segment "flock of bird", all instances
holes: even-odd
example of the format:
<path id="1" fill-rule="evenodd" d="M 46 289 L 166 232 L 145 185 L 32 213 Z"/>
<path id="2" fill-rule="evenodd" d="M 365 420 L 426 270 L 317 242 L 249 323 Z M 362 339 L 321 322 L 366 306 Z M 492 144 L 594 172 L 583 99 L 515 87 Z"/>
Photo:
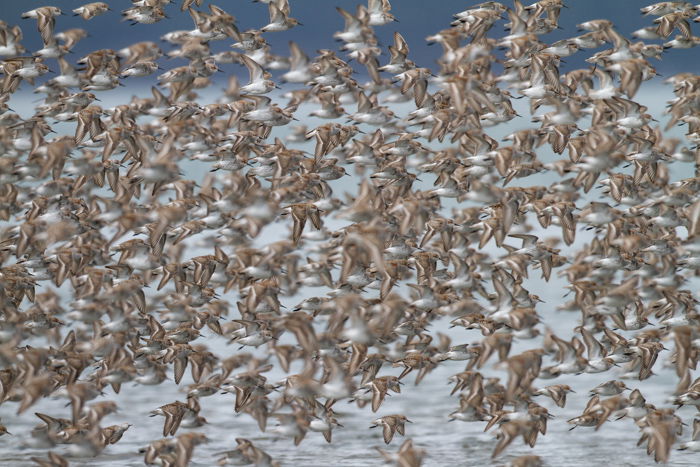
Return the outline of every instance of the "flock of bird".
<path id="1" fill-rule="evenodd" d="M 319 432 L 331 444 L 333 431 L 343 428 L 339 402 L 358 404 L 367 414 L 367 427 L 380 428 L 387 445 L 406 435 L 398 450 L 379 449 L 378 458 L 402 466 L 418 466 L 432 453 L 411 440 L 411 421 L 403 414 L 378 415 L 386 396 L 411 390 L 405 383 L 411 373 L 417 385 L 440 365 L 467 365 L 449 379 L 456 404 L 444 421 L 480 423 L 497 438 L 492 455 L 498 458 L 516 438 L 533 447 L 552 417 L 544 398 L 563 408 L 571 387 L 555 382 L 560 375 L 600 373 L 600 382 L 571 426 L 595 431 L 615 417 L 639 432 L 639 444 L 658 462 L 667 462 L 673 449 L 700 451 L 700 418 L 679 406 L 700 406 L 700 379 L 693 377 L 700 349 L 698 301 L 690 282 L 700 274 L 700 150 L 700 76 L 685 72 L 666 78 L 676 97 L 668 103 L 669 124 L 664 128 L 634 99 L 642 82 L 657 77 L 654 65 L 668 48 L 685 49 L 700 44 L 690 28 L 700 8 L 684 1 L 662 2 L 640 9 L 650 22 L 629 40 L 604 18 L 581 23 L 579 35 L 548 44 L 540 37 L 557 29 L 563 0 L 541 0 L 529 6 L 488 1 L 455 14 L 449 27 L 426 38 L 442 47 L 435 71 L 412 62 L 408 42 L 397 31 L 387 54 L 374 29 L 395 22 L 388 0 L 372 0 L 351 12 L 337 8 L 345 27 L 334 35 L 342 51 L 321 49 L 313 59 L 292 42 L 289 57 L 274 55 L 265 37 L 300 25 L 286 0 L 266 0 L 270 24 L 241 32 L 232 13 L 199 0 L 184 0 L 180 11 L 192 17 L 194 29 L 164 34 L 167 47 L 148 41 L 71 58 L 71 49 L 88 35 L 85 29 L 61 30 L 61 8 L 47 5 L 24 13 L 22 26 L 0 21 L 1 88 L 0 106 L 0 404 L 15 404 L 20 415 L 44 397 L 66 399 L 71 415 L 39 413 L 28 445 L 46 450 L 46 456 L 31 459 L 41 466 L 67 466 L 72 456 L 97 456 L 122 438 L 130 424 L 105 425 L 102 420 L 119 408 L 109 395 L 149 385 L 178 385 L 191 372 L 184 399 L 153 407 L 150 416 L 164 416 L 162 438 L 143 442 L 146 465 L 185 466 L 206 441 L 200 409 L 213 394 L 230 393 L 231 411 L 253 417 L 261 430 L 301 443 L 309 432 Z M 678 381 L 666 408 L 650 405 L 633 381 L 652 378 L 664 363 L 674 368 Z M 567 280 L 571 300 L 545 311 L 537 294 L 525 288 L 530 275 L 549 281 L 553 274 Z M 133 24 L 153 24 L 179 12 L 168 0 L 135 0 L 121 16 Z M 237 438 L 235 449 L 217 454 L 219 464 L 280 465 L 249 438 Z M 110 108 L 102 107 L 98 94 L 153 75 L 152 94 Z M 220 63 L 246 66 L 250 82 L 230 78 L 228 89 L 207 104 Z M 491 127 L 527 121 L 513 108 L 516 98 L 529 105 L 532 121 L 499 142 L 488 135 Z M 13 94 L 32 89 L 44 97 L 24 119 L 9 106 Z M 97 15 L 119 15 L 97 1 L 71 10 L 87 22 Z M 570 313 L 571 335 L 557 336 L 547 322 L 554 313 Z M 28 52 L 21 43 L 35 21 L 44 48 Z M 357 180 L 357 192 L 341 197 L 330 188 L 336 180 Z M 512 466 L 538 466 L 547 460 L 531 454 L 511 459 Z M 586 55 L 587 67 L 564 72 L 565 57 Z M 214 354 L 206 343 L 215 334 L 228 340 L 227 352 Z M 671 182 L 671 164 L 695 168 L 686 178 Z M 299 107 L 328 122 L 309 129 Z M 445 320 L 460 331 L 450 337 L 433 329 Z M 282 241 L 260 242 L 263 230 L 283 232 Z M 279 382 L 265 377 L 275 366 L 288 375 Z M 230 51 L 211 53 L 214 40 L 231 45 Z M 682 139 L 667 135 L 677 124 L 688 130 Z M 507 370 L 507 378 L 488 377 L 490 367 Z M 525 340 L 531 349 L 515 354 L 510 347 Z M 0 435 L 12 433 L 12 420 L 5 417 Z M 199 179 L 187 178 L 194 166 L 207 174 Z M 35 82 L 58 63 L 59 73 Z M 530 176 L 552 183 L 534 185 Z M 411 110 L 398 116 L 400 104 Z"/>

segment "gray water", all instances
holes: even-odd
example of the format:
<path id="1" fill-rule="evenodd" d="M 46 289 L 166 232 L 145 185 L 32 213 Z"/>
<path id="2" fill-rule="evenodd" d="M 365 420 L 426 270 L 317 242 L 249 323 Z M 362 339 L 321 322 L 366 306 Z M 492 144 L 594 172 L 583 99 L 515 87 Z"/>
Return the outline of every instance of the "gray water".
<path id="1" fill-rule="evenodd" d="M 653 464 L 653 459 L 645 454 L 645 446 L 635 447 L 641 433 L 632 420 L 609 421 L 598 430 L 582 426 L 570 432 L 567 420 L 580 414 L 588 399 L 588 391 L 600 383 L 617 377 L 616 369 L 600 374 L 566 375 L 553 380 L 536 380 L 534 385 L 569 384 L 576 392 L 569 395 L 565 409 L 556 407 L 550 399 L 541 397 L 536 400 L 554 415 L 545 436 L 540 436 L 535 447 L 530 449 L 517 438 L 496 461 L 489 458 L 496 443 L 494 431 L 483 433 L 484 423 L 448 422 L 448 415 L 458 407 L 458 395 L 450 396 L 449 376 L 464 370 L 464 363 L 447 361 L 440 365 L 417 386 L 413 385 L 414 374 L 407 376 L 401 394 L 390 394 L 375 415 L 368 405 L 361 409 L 343 400 L 334 406 L 338 419 L 345 427 L 333 430 L 333 444 L 327 444 L 320 433 L 310 432 L 297 448 L 292 440 L 269 432 L 261 433 L 251 416 L 234 413 L 234 394 L 220 394 L 201 399 L 202 413 L 209 423 L 195 430 L 206 434 L 210 442 L 195 449 L 192 466 L 210 466 L 216 463 L 215 453 L 235 448 L 236 437 L 246 437 L 286 466 L 367 466 L 384 465 L 375 447 L 395 452 L 405 438 L 397 434 L 389 446 L 385 446 L 379 429 L 369 430 L 372 420 L 384 415 L 402 413 L 415 423 L 406 425 L 406 438 L 413 439 L 414 445 L 427 451 L 424 466 L 460 465 L 502 465 L 514 457 L 525 454 L 539 454 L 549 466 L 636 466 Z M 83 459 L 71 458 L 71 464 L 91 466 L 131 466 L 144 465 L 140 449 L 162 436 L 163 417 L 148 417 L 150 411 L 166 403 L 186 399 L 186 386 L 191 383 L 189 371 L 178 386 L 171 379 L 156 387 L 124 384 L 120 394 L 114 394 L 109 386 L 99 400 L 114 400 L 121 409 L 102 421 L 102 426 L 127 422 L 133 424 L 117 445 L 109 446 L 96 458 Z M 71 417 L 66 398 L 42 399 L 20 416 L 16 415 L 16 403 L 0 404 L 0 418 L 13 434 L 0 438 L 0 466 L 31 466 L 30 456 L 46 457 L 46 451 L 27 447 L 31 429 L 40 422 L 33 412 L 47 413 L 55 417 Z M 565 282 L 553 276 L 549 284 L 537 279 L 539 272 L 534 271 L 526 287 L 545 301 L 538 309 L 543 322 L 563 338 L 568 338 L 579 320 L 579 315 L 556 311 L 557 306 L 567 300 Z M 674 371 L 667 363 L 673 349 L 661 352 L 654 371 L 658 374 L 645 381 L 625 381 L 632 388 L 639 388 L 648 401 L 660 408 L 672 406 L 669 401 L 677 381 Z M 449 329 L 449 318 L 433 322 L 430 332 L 433 336 L 439 331 L 450 335 L 454 344 L 479 341 L 483 338 L 477 330 Z M 235 345 L 227 346 L 224 338 L 206 334 L 194 343 L 204 343 L 218 356 L 225 357 L 239 351 Z M 669 466 L 700 466 L 700 453 L 673 451 Z M 668 95 L 647 91 L 638 100 L 650 107 L 650 113 L 658 116 Z M 268 227 L 256 241 L 260 246 L 288 235 L 287 227 Z M 520 118 L 505 127 L 489 130 L 489 134 L 497 139 L 510 132 L 531 125 L 526 118 Z M 326 294 L 323 288 L 311 288 L 294 297 L 284 297 L 283 303 L 290 307 L 309 296 Z M 357 179 L 349 177 L 333 184 L 335 196 L 354 191 Z M 205 166 L 187 163 L 187 178 L 201 178 L 208 173 Z M 516 343 L 510 355 L 541 344 L 541 339 Z M 505 384 L 506 374 L 489 363 L 482 370 L 484 376 L 500 376 Z M 686 406 L 676 412 L 690 425 L 697 410 Z M 270 383 L 285 378 L 273 358 L 275 369 L 265 375 Z M 518 183 L 532 185 L 552 182 L 541 176 L 533 176 Z M 591 236 L 580 231 L 570 253 L 581 247 Z M 686 176 L 682 163 L 671 167 L 675 178 Z M 196 247 L 200 237 L 191 238 L 191 256 L 202 254 Z M 400 370 L 385 367 L 380 374 L 399 374 Z M 677 442 L 689 440 L 690 430 L 686 429 Z M 331 221 L 326 224 L 332 229 L 341 226 L 341 221 Z M 299 362 L 291 367 L 290 374 L 299 373 Z M 431 180 L 424 180 L 422 190 L 431 186 Z M 56 446 L 55 451 L 63 454 L 66 446 Z M 306 123 L 312 127 L 319 123 L 310 118 Z M 270 418 L 268 428 L 274 427 L 276 419 Z M 444 208 L 448 212 L 451 205 L 445 201 Z M 177 434 L 189 431 L 182 427 Z M 525 116 L 528 111 L 517 109 Z"/>

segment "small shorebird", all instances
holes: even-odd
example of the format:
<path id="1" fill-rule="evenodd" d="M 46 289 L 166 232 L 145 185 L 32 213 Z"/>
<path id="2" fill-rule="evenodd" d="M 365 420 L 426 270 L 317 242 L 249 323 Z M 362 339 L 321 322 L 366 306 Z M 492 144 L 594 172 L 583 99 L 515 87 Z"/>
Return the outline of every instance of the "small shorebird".
<path id="1" fill-rule="evenodd" d="M 402 415 L 388 415 L 375 420 L 370 428 L 374 428 L 380 426 L 382 427 L 382 433 L 385 444 L 389 444 L 393 438 L 396 432 L 403 436 L 405 435 L 405 422 L 413 423 Z"/>
<path id="2" fill-rule="evenodd" d="M 85 20 L 89 20 L 99 15 L 106 13 L 110 9 L 108 4 L 104 2 L 93 2 L 81 6 L 72 10 L 73 14 L 77 16 L 81 16 Z"/>

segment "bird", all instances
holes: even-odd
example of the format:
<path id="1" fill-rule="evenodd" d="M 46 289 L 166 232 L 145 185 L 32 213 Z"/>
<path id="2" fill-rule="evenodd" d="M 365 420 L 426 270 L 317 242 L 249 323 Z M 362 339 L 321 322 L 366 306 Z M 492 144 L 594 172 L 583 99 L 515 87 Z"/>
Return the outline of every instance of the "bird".
<path id="1" fill-rule="evenodd" d="M 99 15 L 106 13 L 110 9 L 108 4 L 104 2 L 93 2 L 81 6 L 72 10 L 75 16 L 81 16 L 81 18 L 85 20 L 89 20 Z"/>
<path id="2" fill-rule="evenodd" d="M 239 89 L 245 93 L 254 94 L 266 94 L 276 87 L 275 83 L 268 78 L 272 77 L 269 73 L 264 71 L 260 64 L 248 56 L 241 56 L 241 60 L 248 70 L 250 82 Z"/>
<path id="3" fill-rule="evenodd" d="M 287 30 L 295 26 L 300 25 L 299 21 L 294 18 L 289 17 L 290 11 L 289 0 L 275 0 L 268 3 L 270 22 L 259 30 L 263 32 L 282 31 Z"/>
<path id="4" fill-rule="evenodd" d="M 403 436 L 405 435 L 405 423 L 412 423 L 408 418 L 403 415 L 388 415 L 374 420 L 370 428 L 374 428 L 380 426 L 382 427 L 382 435 L 385 443 L 389 444 L 393 438 L 395 433 L 398 433 Z"/>
<path id="5" fill-rule="evenodd" d="M 56 23 L 55 17 L 63 14 L 60 8 L 52 6 L 45 6 L 22 13 L 21 18 L 27 18 L 36 19 L 38 28 L 42 41 L 46 44 L 52 41 L 54 35 L 55 21 Z"/>

